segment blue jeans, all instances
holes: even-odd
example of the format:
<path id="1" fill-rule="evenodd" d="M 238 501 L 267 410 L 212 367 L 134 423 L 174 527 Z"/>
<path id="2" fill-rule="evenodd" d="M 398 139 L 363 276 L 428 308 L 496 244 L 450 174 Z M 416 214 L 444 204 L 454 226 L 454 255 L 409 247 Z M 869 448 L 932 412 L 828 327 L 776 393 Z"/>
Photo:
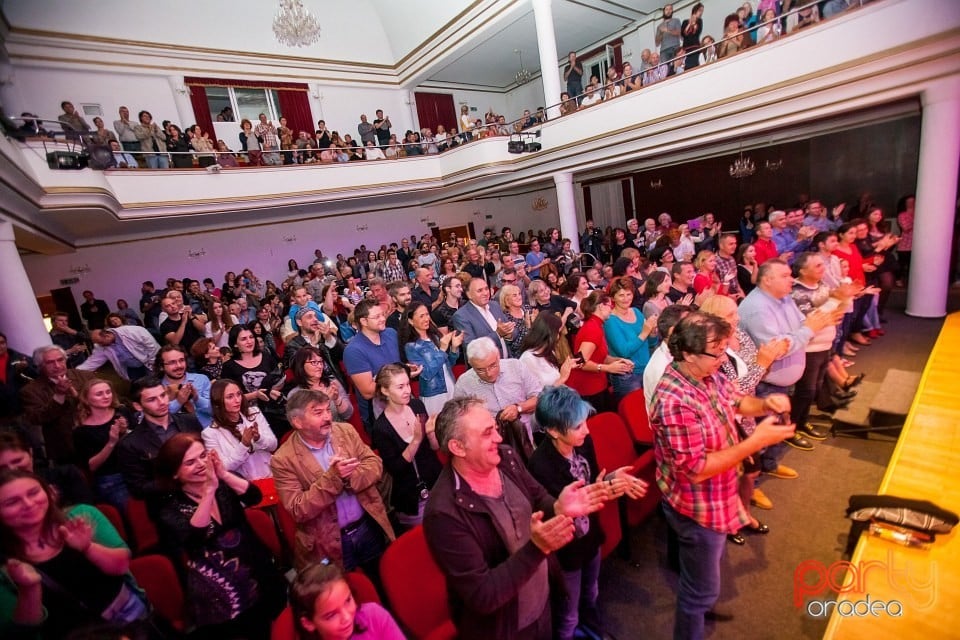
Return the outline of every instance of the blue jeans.
<path id="1" fill-rule="evenodd" d="M 704 637 L 705 615 L 715 604 L 720 595 L 721 573 L 721 560 L 726 544 L 726 535 L 703 527 L 691 519 L 676 512 L 664 501 L 664 513 L 668 523 L 678 538 L 680 571 L 673 639 L 678 640 L 699 640 Z"/>
<path id="2" fill-rule="evenodd" d="M 778 465 L 778 460 L 783 454 L 786 446 L 782 443 L 777 443 L 766 448 L 757 453 L 756 458 L 759 462 L 762 471 L 767 472 L 775 470 Z M 755 392 L 756 397 L 762 398 L 776 393 L 790 395 L 790 388 L 761 382 L 757 385 Z M 758 417 L 758 421 L 763 418 Z"/>
<path id="3" fill-rule="evenodd" d="M 594 557 L 585 563 L 579 570 L 563 571 L 563 580 L 566 587 L 566 598 L 560 603 L 554 613 L 556 621 L 555 638 L 562 640 L 572 640 L 578 624 L 583 623 L 596 632 L 600 632 L 600 616 L 597 608 L 598 590 L 598 580 L 601 563 L 601 556 L 599 548 Z"/>
<path id="4" fill-rule="evenodd" d="M 169 162 L 167 154 L 158 154 L 154 153 L 152 154 L 146 154 L 145 158 L 148 168 L 155 169 L 165 169 L 169 168 Z"/>
<path id="5" fill-rule="evenodd" d="M 344 570 L 348 572 L 361 566 L 368 576 L 376 575 L 369 572 L 371 568 L 375 571 L 380 558 L 385 550 L 385 538 L 384 533 L 376 521 L 366 513 L 363 518 L 347 528 L 341 529 L 341 539 Z"/>
<path id="6" fill-rule="evenodd" d="M 643 384 L 643 369 L 635 369 L 633 373 L 616 375 L 609 375 L 614 395 L 614 399 L 616 403 L 631 392 L 642 388 Z"/>
<path id="7" fill-rule="evenodd" d="M 125 513 L 128 500 L 129 500 L 129 493 L 121 473 L 104 475 L 96 476 L 94 480 L 97 495 L 99 499 L 117 508 L 121 514 Z"/>

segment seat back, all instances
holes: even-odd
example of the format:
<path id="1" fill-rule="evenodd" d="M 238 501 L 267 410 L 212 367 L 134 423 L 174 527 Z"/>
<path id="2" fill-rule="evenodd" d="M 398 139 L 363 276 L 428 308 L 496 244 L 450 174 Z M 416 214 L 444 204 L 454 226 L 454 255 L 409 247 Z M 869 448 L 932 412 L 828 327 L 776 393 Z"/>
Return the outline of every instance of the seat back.
<path id="1" fill-rule="evenodd" d="M 260 509 L 254 508 L 249 508 L 244 511 L 248 523 L 257 536 L 270 551 L 278 561 L 282 561 L 283 557 L 283 552 L 276 526 L 273 520 L 268 513 Z"/>
<path id="2" fill-rule="evenodd" d="M 381 581 L 390 606 L 400 623 L 410 630 L 417 639 L 425 638 L 451 619 L 445 577 L 431 555 L 421 525 L 402 535 L 386 549 L 380 563 Z"/>
<path id="3" fill-rule="evenodd" d="M 632 440 L 623 421 L 618 414 L 610 412 L 603 412 L 589 418 L 587 423 L 594 445 L 598 463 L 601 468 L 611 471 L 624 466 L 632 466 L 636 459 Z"/>
<path id="4" fill-rule="evenodd" d="M 640 444 L 652 447 L 654 443 L 654 435 L 650 426 L 647 412 L 645 395 L 641 388 L 626 395 L 619 403 L 618 412 L 625 422 L 633 439 Z"/>
<path id="5" fill-rule="evenodd" d="M 127 534 L 126 527 L 120 512 L 112 505 L 104 503 L 98 503 L 95 506 L 110 522 L 124 541 L 130 546 L 130 540 Z"/>
<path id="6" fill-rule="evenodd" d="M 149 601 L 159 615 L 177 630 L 182 631 L 186 629 L 186 615 L 183 589 L 180 583 L 178 575 L 171 561 L 165 556 L 154 554 L 150 554 L 131 559 L 130 571 L 139 585 L 145 592 Z"/>
<path id="7" fill-rule="evenodd" d="M 139 555 L 157 547 L 160 541 L 157 529 L 148 512 L 146 503 L 142 500 L 131 497 L 128 501 L 126 514 L 134 544 L 134 554 Z"/>

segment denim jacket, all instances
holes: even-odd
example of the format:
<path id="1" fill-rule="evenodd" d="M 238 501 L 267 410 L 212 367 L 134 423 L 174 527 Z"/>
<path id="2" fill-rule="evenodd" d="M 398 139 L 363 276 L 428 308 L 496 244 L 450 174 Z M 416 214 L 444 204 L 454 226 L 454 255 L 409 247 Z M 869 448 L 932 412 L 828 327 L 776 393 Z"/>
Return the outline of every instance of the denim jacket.
<path id="1" fill-rule="evenodd" d="M 456 362 L 458 355 L 457 351 L 446 353 L 442 351 L 430 340 L 419 339 L 405 344 L 405 354 L 409 363 L 422 366 L 422 371 L 418 379 L 421 397 L 430 397 L 447 392 L 444 374 L 445 369 L 452 375 L 452 365 Z"/>

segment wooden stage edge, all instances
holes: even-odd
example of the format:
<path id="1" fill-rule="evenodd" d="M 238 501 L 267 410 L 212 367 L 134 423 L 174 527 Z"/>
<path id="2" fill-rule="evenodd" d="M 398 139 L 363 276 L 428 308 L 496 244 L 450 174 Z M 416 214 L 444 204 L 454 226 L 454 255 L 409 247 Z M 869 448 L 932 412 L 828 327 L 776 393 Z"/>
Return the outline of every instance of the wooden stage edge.
<path id="1" fill-rule="evenodd" d="M 949 535 L 939 535 L 929 550 L 911 548 L 864 534 L 859 541 L 850 563 L 836 563 L 837 576 L 825 575 L 823 592 L 813 593 L 805 606 L 819 609 L 824 600 L 836 600 L 831 609 L 831 618 L 824 636 L 827 640 L 850 640 L 960 638 L 960 534 L 956 527 Z M 947 317 L 925 367 L 918 390 L 878 493 L 931 501 L 952 512 L 960 512 L 960 331 L 960 312 Z M 830 580 L 843 581 L 834 589 L 830 589 Z M 840 579 L 843 564 L 847 571 Z"/>

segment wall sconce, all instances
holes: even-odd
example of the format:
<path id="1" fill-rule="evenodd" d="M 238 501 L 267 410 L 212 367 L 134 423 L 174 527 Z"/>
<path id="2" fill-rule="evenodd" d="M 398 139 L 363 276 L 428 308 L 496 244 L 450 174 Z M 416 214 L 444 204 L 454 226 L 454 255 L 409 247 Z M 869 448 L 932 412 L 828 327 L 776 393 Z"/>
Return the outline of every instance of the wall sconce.
<path id="1" fill-rule="evenodd" d="M 82 264 L 84 265 L 73 266 L 69 269 L 70 273 L 80 275 L 88 273 L 92 271 L 88 264 Z"/>
<path id="2" fill-rule="evenodd" d="M 296 235 L 285 235 L 281 238 L 283 242 L 292 243 L 297 241 L 297 239 Z"/>
<path id="3" fill-rule="evenodd" d="M 532 209 L 536 211 L 543 211 L 548 207 L 548 203 L 546 199 L 542 197 L 538 197 L 533 200 Z"/>
<path id="4" fill-rule="evenodd" d="M 775 162 L 768 160 L 765 163 L 765 169 L 771 172 L 775 172 L 780 170 L 783 165 L 782 159 L 779 159 Z"/>
<path id="5" fill-rule="evenodd" d="M 197 259 L 202 257 L 206 255 L 206 252 L 204 248 L 199 249 L 201 250 L 187 250 L 187 257 L 191 259 Z"/>
<path id="6" fill-rule="evenodd" d="M 189 87 L 182 83 L 179 83 L 175 89 L 176 93 L 184 96 L 188 96 L 193 95 Z"/>
<path id="7" fill-rule="evenodd" d="M 357 232 L 366 232 L 368 229 L 368 225 L 357 225 L 356 228 Z"/>
<path id="8" fill-rule="evenodd" d="M 663 188 L 662 178 L 661 180 L 659 178 L 655 181 L 651 180 L 649 184 L 651 189 L 658 190 Z"/>

